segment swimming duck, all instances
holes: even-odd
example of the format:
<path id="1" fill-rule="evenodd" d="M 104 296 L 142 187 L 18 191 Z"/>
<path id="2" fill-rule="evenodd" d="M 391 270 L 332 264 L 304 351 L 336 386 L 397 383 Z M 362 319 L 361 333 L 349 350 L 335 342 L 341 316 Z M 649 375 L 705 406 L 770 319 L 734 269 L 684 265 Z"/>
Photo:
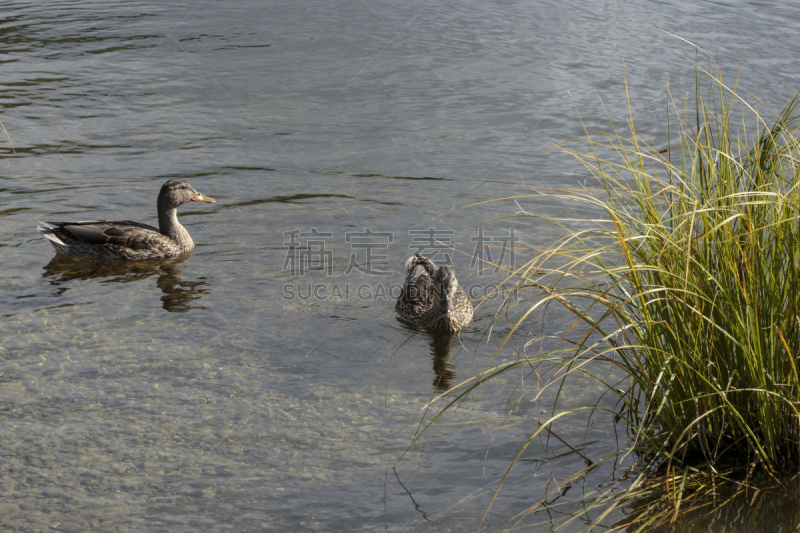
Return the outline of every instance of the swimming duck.
<path id="1" fill-rule="evenodd" d="M 437 267 L 431 260 L 417 254 L 408 259 L 405 266 L 406 279 L 395 308 L 402 318 L 431 331 L 440 331 L 456 333 L 469 324 L 473 316 L 473 309 L 466 293 L 459 285 L 453 269 L 448 266 Z"/>
<path id="2" fill-rule="evenodd" d="M 195 246 L 189 232 L 177 221 L 177 206 L 190 201 L 215 203 L 215 199 L 199 194 L 186 180 L 174 179 L 164 183 L 158 196 L 157 205 L 159 228 L 145 224 L 127 220 L 106 220 L 59 222 L 41 222 L 37 229 L 48 239 L 58 252 L 72 256 L 132 260 L 162 259 L 182 256 L 192 251 Z"/>

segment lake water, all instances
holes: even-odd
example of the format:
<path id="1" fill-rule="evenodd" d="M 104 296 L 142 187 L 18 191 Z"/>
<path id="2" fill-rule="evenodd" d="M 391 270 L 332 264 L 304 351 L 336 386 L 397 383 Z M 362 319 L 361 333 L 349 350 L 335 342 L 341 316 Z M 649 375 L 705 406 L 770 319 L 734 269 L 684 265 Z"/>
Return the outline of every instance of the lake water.
<path id="1" fill-rule="evenodd" d="M 391 469 L 442 401 L 424 408 L 445 386 L 471 377 L 489 363 L 510 323 L 500 318 L 491 337 L 462 351 L 444 341 L 405 328 L 395 318 L 392 295 L 402 281 L 403 261 L 416 250 L 453 264 L 461 282 L 477 297 L 503 278 L 471 264 L 482 224 L 496 259 L 513 236 L 518 264 L 552 242 L 559 232 L 534 218 L 495 219 L 520 210 L 512 201 L 457 208 L 526 191 L 519 184 L 566 188 L 583 179 L 580 166 L 561 154 L 528 157 L 583 130 L 578 113 L 591 131 L 605 120 L 598 94 L 614 118 L 626 120 L 624 65 L 638 133 L 665 145 L 668 87 L 678 99 L 693 90 L 692 46 L 649 25 L 709 47 L 733 81 L 741 61 L 740 85 L 778 108 L 800 87 L 800 7 L 789 3 L 656 1 L 350 2 L 95 2 L 5 2 L 0 8 L 0 117 L 9 136 L 0 131 L 0 238 L 3 272 L 0 285 L 0 527 L 3 531 L 473 531 L 519 445 L 536 428 L 534 403 L 510 404 L 533 379 L 528 373 L 511 375 L 480 390 L 426 433 L 395 470 Z M 132 219 L 155 224 L 155 198 L 162 182 L 182 177 L 218 203 L 183 205 L 178 214 L 198 245 L 192 257 L 176 262 L 119 265 L 61 258 L 35 230 L 36 220 Z M 565 531 L 584 531 L 593 513 L 581 515 L 583 498 L 603 482 L 605 474 L 587 478 L 549 507 L 520 515 L 554 486 L 541 447 L 532 446 L 497 500 L 481 531 L 548 530 L 576 515 Z M 519 202 L 531 214 L 568 219 L 586 216 L 572 205 L 533 199 Z M 588 381 L 565 392 L 565 406 L 593 405 L 601 389 Z M 488 327 L 499 302 L 490 300 L 477 309 L 474 322 L 462 336 L 464 343 Z M 736 513 L 720 513 L 708 530 L 761 531 Z M 615 447 L 613 431 L 600 419 L 592 428 L 598 451 Z M 567 455 L 550 462 L 557 476 L 581 467 L 581 461 Z M 584 439 L 583 425 L 565 426 L 563 437 L 576 444 Z M 553 313 L 543 332 L 561 331 L 568 318 Z M 508 344 L 493 362 L 511 362 L 518 353 Z"/>

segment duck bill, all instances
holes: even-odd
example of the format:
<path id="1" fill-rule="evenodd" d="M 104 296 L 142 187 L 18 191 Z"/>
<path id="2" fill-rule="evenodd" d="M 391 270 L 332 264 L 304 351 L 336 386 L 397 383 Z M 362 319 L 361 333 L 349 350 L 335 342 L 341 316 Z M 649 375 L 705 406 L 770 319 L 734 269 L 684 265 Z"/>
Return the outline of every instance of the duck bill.
<path id="1" fill-rule="evenodd" d="M 451 312 L 453 309 L 453 303 L 451 298 L 450 295 L 445 293 L 442 298 L 442 307 L 446 314 L 447 313 Z"/>
<path id="2" fill-rule="evenodd" d="M 201 202 L 206 203 L 216 203 L 215 199 L 212 198 L 204 195 L 196 191 L 195 192 L 193 196 L 190 200 L 191 201 Z"/>

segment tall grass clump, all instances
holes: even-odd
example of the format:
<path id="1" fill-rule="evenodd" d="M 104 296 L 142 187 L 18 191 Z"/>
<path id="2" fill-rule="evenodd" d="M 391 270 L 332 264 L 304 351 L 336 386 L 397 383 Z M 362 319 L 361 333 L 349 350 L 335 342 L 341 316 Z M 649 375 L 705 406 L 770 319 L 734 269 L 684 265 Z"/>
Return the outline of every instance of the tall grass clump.
<path id="1" fill-rule="evenodd" d="M 630 388 L 619 396 L 632 426 L 653 452 L 658 451 L 670 459 L 701 458 L 712 466 L 729 458 L 754 462 L 773 472 L 800 467 L 800 435 L 798 431 L 800 331 L 800 151 L 797 137 L 798 121 L 796 96 L 770 122 L 714 76 L 710 94 L 697 87 L 694 117 L 675 109 L 680 143 L 660 151 L 643 143 L 631 128 L 632 136 L 585 134 L 590 152 L 563 148 L 582 162 L 601 184 L 601 195 L 587 190 L 574 198 L 605 210 L 609 223 L 605 230 L 574 233 L 558 247 L 558 256 L 570 256 L 569 274 L 585 282 L 557 288 L 551 297 L 568 303 L 572 291 L 589 291 L 591 301 L 604 309 L 604 316 L 595 321 L 583 315 L 612 347 L 614 360 L 630 379 Z M 747 131 L 747 122 L 731 121 L 735 107 L 753 113 L 758 134 Z M 612 148 L 620 160 L 610 161 L 598 155 L 598 149 Z M 604 242 L 578 255 L 588 236 Z M 608 317 L 620 328 L 611 332 L 600 325 Z"/>
<path id="2" fill-rule="evenodd" d="M 575 476 L 582 476 L 604 464 L 626 465 L 624 490 L 605 494 L 607 509 L 598 515 L 604 518 L 615 506 L 626 510 L 625 528 L 633 524 L 643 528 L 676 519 L 664 511 L 690 507 L 691 494 L 717 494 L 720 484 L 731 481 L 744 488 L 755 474 L 779 477 L 800 471 L 800 210 L 800 153 L 798 97 L 777 112 L 741 96 L 736 86 L 726 85 L 712 60 L 707 68 L 696 62 L 696 88 L 683 99 L 669 98 L 670 116 L 664 132 L 671 144 L 658 146 L 637 135 L 627 93 L 629 114 L 621 127 L 608 115 L 608 128 L 554 146 L 580 161 L 594 182 L 573 190 L 541 190 L 513 197 L 520 206 L 554 197 L 598 214 L 593 224 L 583 223 L 567 229 L 565 236 L 510 274 L 528 299 L 508 298 L 508 312 L 514 305 L 517 313 L 504 344 L 518 334 L 530 338 L 531 324 L 556 305 L 575 317 L 564 338 L 571 347 L 531 355 L 526 344 L 520 360 L 490 367 L 451 393 L 449 406 L 457 405 L 471 391 L 510 369 L 528 365 L 537 371 L 545 360 L 554 365 L 548 379 L 530 393 L 540 397 L 549 386 L 556 398 L 550 414 L 533 427 L 515 462 L 534 439 L 557 431 L 559 420 L 579 409 L 559 409 L 559 398 L 573 373 L 592 374 L 618 402 L 606 420 L 626 426 L 628 438 L 614 453 L 597 459 Z M 587 405 L 597 423 L 601 406 Z"/>

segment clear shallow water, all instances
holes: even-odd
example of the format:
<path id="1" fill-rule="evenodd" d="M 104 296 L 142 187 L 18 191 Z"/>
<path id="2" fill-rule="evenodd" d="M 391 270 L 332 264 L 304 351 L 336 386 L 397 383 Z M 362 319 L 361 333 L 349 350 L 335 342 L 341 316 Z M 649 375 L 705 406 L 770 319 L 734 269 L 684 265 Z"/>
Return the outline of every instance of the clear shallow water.
<path id="1" fill-rule="evenodd" d="M 515 375 L 478 393 L 425 437 L 394 474 L 391 468 L 411 441 L 440 380 L 464 380 L 486 365 L 508 325 L 501 323 L 489 343 L 460 353 L 423 334 L 414 335 L 395 320 L 389 290 L 400 282 L 403 262 L 425 239 L 408 231 L 437 229 L 439 238 L 470 254 L 481 222 L 517 211 L 509 204 L 450 209 L 521 191 L 493 181 L 566 187 L 581 169 L 556 154 L 526 159 L 546 146 L 536 135 L 558 140 L 581 133 L 576 106 L 590 130 L 603 123 L 597 92 L 614 115 L 624 120 L 623 51 L 637 130 L 664 144 L 667 85 L 679 96 L 692 87 L 692 67 L 671 48 L 691 54 L 689 46 L 652 30 L 610 21 L 653 25 L 709 46 L 733 77 L 746 43 L 740 84 L 778 107 L 800 86 L 800 9 L 759 3 L 624 2 L 384 3 L 198 3 L 68 2 L 0 5 L 0 116 L 14 144 L 2 138 L 0 324 L 0 529 L 25 531 L 150 530 L 460 531 L 476 527 L 499 478 L 534 424 L 535 407 L 523 404 L 508 415 L 512 385 L 531 385 L 530 376 Z M 157 190 L 164 180 L 182 176 L 218 204 L 182 207 L 179 215 L 199 247 L 181 262 L 129 266 L 60 259 L 34 229 L 36 219 L 130 218 L 153 223 Z M 565 493 L 556 505 L 518 521 L 514 517 L 543 495 L 551 475 L 533 446 L 485 523 L 484 530 L 548 528 L 581 509 L 581 497 L 602 482 L 602 474 Z M 292 273 L 285 232 L 312 230 L 321 231 L 330 266 Z M 525 218 L 488 223 L 486 235 L 500 237 L 513 226 L 522 247 L 544 248 L 558 233 Z M 378 234 L 375 267 L 392 275 L 374 276 L 347 267 L 365 257 L 356 235 L 367 227 Z M 461 283 L 479 289 L 499 280 L 496 275 L 480 276 L 463 254 L 452 258 Z M 532 200 L 524 207 L 542 216 L 582 217 L 572 206 Z M 566 392 L 569 405 L 594 404 L 598 390 L 587 381 Z M 362 298 L 302 298 L 308 286 L 326 291 L 366 288 Z M 597 454 L 614 446 L 613 431 L 598 421 L 593 429 Z M 490 323 L 492 304 L 480 308 L 466 338 Z M 550 463 L 559 473 L 581 465 L 569 456 Z M 561 331 L 567 317 L 550 316 L 546 331 Z M 578 424 L 561 436 L 580 443 L 584 428 Z M 721 517 L 742 531 L 756 531 L 756 525 Z M 510 347 L 496 361 L 515 357 Z M 569 528 L 585 530 L 581 517 Z"/>

